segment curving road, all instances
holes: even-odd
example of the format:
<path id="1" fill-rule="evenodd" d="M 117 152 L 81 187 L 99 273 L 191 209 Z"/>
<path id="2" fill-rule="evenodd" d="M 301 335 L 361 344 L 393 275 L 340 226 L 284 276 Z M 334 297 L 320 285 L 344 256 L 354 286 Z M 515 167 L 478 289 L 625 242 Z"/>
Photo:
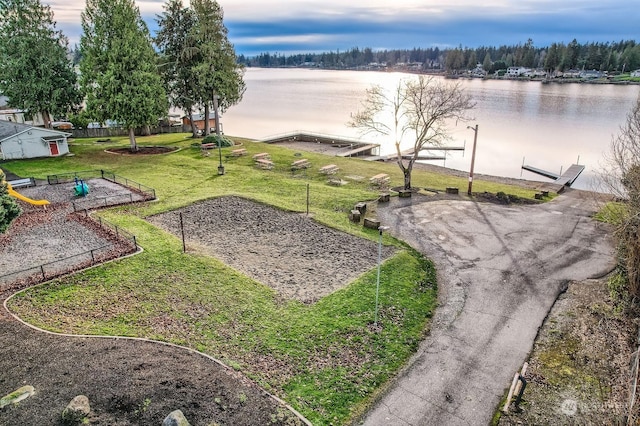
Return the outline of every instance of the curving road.
<path id="1" fill-rule="evenodd" d="M 429 201 L 422 197 L 394 199 L 389 205 L 378 205 L 378 217 L 391 234 L 405 241 L 434 261 L 438 271 L 440 305 L 433 320 L 431 331 L 408 366 L 365 418 L 363 424 L 371 426 L 440 425 L 485 425 L 489 423 L 501 398 L 530 352 L 538 330 L 556 299 L 570 281 L 586 279 L 604 275 L 614 267 L 614 249 L 609 237 L 610 228 L 589 218 L 599 207 L 590 192 L 568 190 L 552 201 L 541 205 L 507 206 L 461 200 Z"/>

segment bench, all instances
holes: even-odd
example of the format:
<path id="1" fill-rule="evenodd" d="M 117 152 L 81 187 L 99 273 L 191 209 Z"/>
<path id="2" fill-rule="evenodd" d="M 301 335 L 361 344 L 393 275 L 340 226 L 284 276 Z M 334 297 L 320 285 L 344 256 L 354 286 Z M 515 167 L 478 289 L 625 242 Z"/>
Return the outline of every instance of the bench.
<path id="1" fill-rule="evenodd" d="M 253 160 L 257 161 L 260 160 L 270 160 L 270 154 L 265 152 L 261 153 L 260 153 L 253 155 Z"/>
<path id="2" fill-rule="evenodd" d="M 319 169 L 320 173 L 327 175 L 331 175 L 336 173 L 339 171 L 339 167 L 337 165 L 333 164 L 329 164 L 324 166 Z"/>
<path id="3" fill-rule="evenodd" d="M 246 155 L 247 153 L 246 149 L 242 148 L 243 149 L 236 149 L 231 151 L 231 156 L 234 157 L 238 157 Z"/>
<path id="4" fill-rule="evenodd" d="M 7 182 L 14 188 L 29 187 L 36 186 L 34 178 L 23 178 L 25 179 L 20 179 L 9 181 Z"/>
<path id="5" fill-rule="evenodd" d="M 266 170 L 270 170 L 273 168 L 274 164 L 271 160 L 265 159 L 257 159 L 255 162 L 256 166 L 262 169 Z"/>
<path id="6" fill-rule="evenodd" d="M 370 178 L 370 182 L 374 185 L 380 187 L 386 186 L 390 183 L 390 179 L 388 175 L 383 173 L 381 173 Z"/>

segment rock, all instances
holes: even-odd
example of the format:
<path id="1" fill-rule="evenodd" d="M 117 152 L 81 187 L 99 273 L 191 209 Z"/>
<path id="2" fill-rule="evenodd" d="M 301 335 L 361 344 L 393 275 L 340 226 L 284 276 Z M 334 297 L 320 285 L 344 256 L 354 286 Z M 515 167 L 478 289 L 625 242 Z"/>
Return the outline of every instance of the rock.
<path id="1" fill-rule="evenodd" d="M 535 199 L 538 200 L 542 200 L 543 198 L 543 194 L 541 193 L 536 193 L 534 196 Z"/>
<path id="2" fill-rule="evenodd" d="M 366 228 L 379 230 L 377 229 L 379 228 L 381 223 L 379 220 L 375 219 L 365 218 L 364 221 L 364 227 Z"/>
<path id="3" fill-rule="evenodd" d="M 64 424 L 68 424 L 70 425 L 83 423 L 84 419 L 89 415 L 91 410 L 88 398 L 84 395 L 78 395 L 72 399 L 62 413 L 62 419 Z"/>
<path id="4" fill-rule="evenodd" d="M 359 223 L 361 219 L 361 212 L 358 210 L 351 210 L 349 217 L 350 221 L 354 222 L 355 223 Z"/>
<path id="5" fill-rule="evenodd" d="M 399 191 L 399 197 L 402 198 L 410 198 L 412 195 L 412 191 L 410 190 L 406 190 L 404 189 Z"/>
<path id="6" fill-rule="evenodd" d="M 386 193 L 381 193 L 378 199 L 378 202 L 382 203 L 389 202 L 390 200 L 390 194 Z"/>
<path id="7" fill-rule="evenodd" d="M 459 192 L 459 188 L 455 187 L 447 187 L 446 189 L 446 193 L 449 194 L 458 194 Z"/>
<path id="8" fill-rule="evenodd" d="M 360 202 L 355 205 L 354 209 L 359 211 L 360 213 L 364 215 L 366 212 L 367 207 L 366 203 Z"/>
<path id="9" fill-rule="evenodd" d="M 181 410 L 175 410 L 168 415 L 163 421 L 162 426 L 190 426 L 190 424 L 184 415 Z"/>
<path id="10" fill-rule="evenodd" d="M 5 407 L 6 405 L 13 404 L 17 403 L 27 398 L 35 393 L 35 389 L 31 386 L 27 385 L 16 390 L 5 396 L 0 399 L 0 409 Z"/>

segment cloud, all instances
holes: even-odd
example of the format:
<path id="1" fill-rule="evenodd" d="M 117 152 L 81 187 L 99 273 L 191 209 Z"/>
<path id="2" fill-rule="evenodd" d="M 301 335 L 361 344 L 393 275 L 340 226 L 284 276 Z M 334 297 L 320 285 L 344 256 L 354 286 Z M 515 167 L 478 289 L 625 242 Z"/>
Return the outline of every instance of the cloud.
<path id="1" fill-rule="evenodd" d="M 263 52 L 299 53 L 342 50 L 354 47 L 372 47 L 378 49 L 463 46 L 472 47 L 524 43 L 531 38 L 536 46 L 545 46 L 554 42 L 568 42 L 575 38 L 581 43 L 614 41 L 637 38 L 636 6 L 630 2 L 612 3 L 592 0 L 485 0 L 481 2 L 465 0 L 396 0 L 392 3 L 388 0 L 278 0 L 218 0 L 225 13 L 225 24 L 229 30 L 229 37 L 239 54 L 251 55 Z M 49 0 L 58 24 L 74 44 L 80 39 L 80 14 L 84 7 L 84 0 Z M 135 1 L 152 32 L 156 26 L 154 21 L 156 14 L 162 13 L 163 0 Z"/>

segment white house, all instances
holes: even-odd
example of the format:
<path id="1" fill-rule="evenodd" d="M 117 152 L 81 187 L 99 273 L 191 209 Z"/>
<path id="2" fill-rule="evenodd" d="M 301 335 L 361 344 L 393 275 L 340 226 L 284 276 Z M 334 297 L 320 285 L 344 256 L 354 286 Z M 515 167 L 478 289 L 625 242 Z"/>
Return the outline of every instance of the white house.
<path id="1" fill-rule="evenodd" d="M 69 153 L 68 143 L 67 138 L 72 134 L 64 132 L 18 123 L 8 121 L 0 120 L 0 156 L 3 160 L 32 158 L 39 157 L 61 156 Z"/>
<path id="2" fill-rule="evenodd" d="M 522 67 L 508 67 L 506 74 L 507 77 L 518 77 L 524 75 L 532 70 L 530 68 Z"/>

